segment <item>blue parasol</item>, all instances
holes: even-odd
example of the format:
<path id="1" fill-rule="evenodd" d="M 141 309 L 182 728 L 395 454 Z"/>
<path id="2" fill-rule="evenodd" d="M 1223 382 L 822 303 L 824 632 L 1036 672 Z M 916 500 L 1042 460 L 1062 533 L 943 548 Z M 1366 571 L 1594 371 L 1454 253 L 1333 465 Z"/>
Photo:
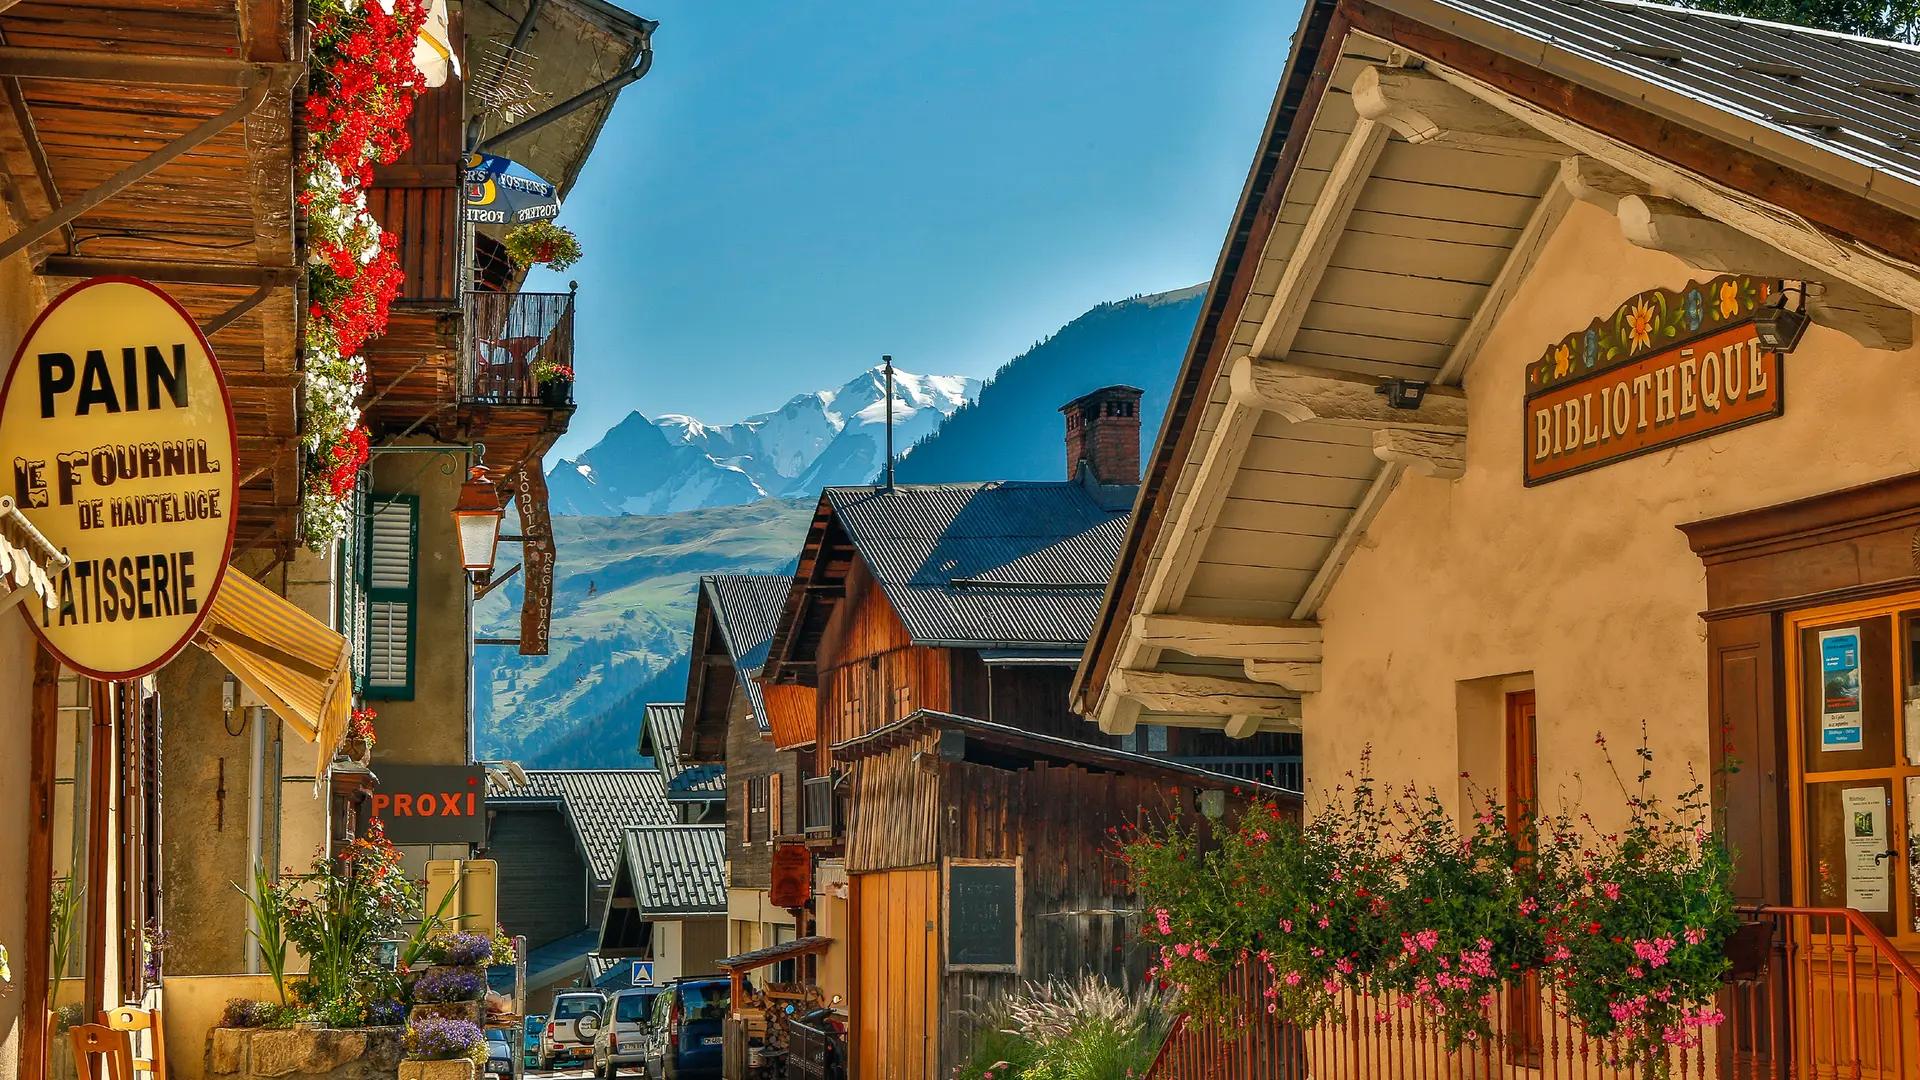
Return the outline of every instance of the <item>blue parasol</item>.
<path id="1" fill-rule="evenodd" d="M 474 153 L 468 155 L 462 174 L 462 182 L 465 189 L 465 220 L 470 223 L 516 225 L 532 221 L 556 219 L 561 209 L 556 187 L 508 159 L 491 155 Z"/>

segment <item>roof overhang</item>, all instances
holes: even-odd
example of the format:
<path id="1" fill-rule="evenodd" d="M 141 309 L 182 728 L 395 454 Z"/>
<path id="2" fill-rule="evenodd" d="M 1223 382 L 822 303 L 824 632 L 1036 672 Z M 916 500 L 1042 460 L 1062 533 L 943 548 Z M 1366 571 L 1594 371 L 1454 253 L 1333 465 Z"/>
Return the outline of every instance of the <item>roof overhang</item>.
<path id="1" fill-rule="evenodd" d="M 1464 475 L 1467 405 L 1461 378 L 1575 199 L 1617 215 L 1625 241 L 1670 254 L 1701 270 L 1820 282 L 1826 294 L 1808 305 L 1814 318 L 1874 349 L 1907 348 L 1920 302 L 1920 202 L 1904 179 L 1849 159 L 1812 139 L 1687 97 L 1678 86 L 1633 75 L 1434 0 L 1329 0 L 1310 4 L 1148 468 L 1142 496 L 1073 690 L 1075 707 L 1115 734 L 1142 722 L 1220 728 L 1235 736 L 1298 728 L 1302 696 L 1319 690 L 1320 608 L 1377 513 L 1408 475 L 1443 483 Z M 1384 378 L 1430 383 L 1417 410 L 1395 410 L 1373 392 Z"/>

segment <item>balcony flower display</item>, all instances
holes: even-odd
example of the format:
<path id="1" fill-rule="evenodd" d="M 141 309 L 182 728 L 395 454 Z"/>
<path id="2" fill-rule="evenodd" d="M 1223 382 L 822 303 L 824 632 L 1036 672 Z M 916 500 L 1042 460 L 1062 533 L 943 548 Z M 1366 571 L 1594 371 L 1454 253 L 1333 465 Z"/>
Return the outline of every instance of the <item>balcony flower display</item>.
<path id="1" fill-rule="evenodd" d="M 351 711 L 341 751 L 346 758 L 364 765 L 368 763 L 372 748 L 378 743 L 372 721 L 379 715 L 376 710 L 369 708 L 356 708 Z"/>
<path id="2" fill-rule="evenodd" d="M 508 232 L 504 241 L 508 255 L 515 265 L 523 270 L 535 265 L 545 265 L 556 271 L 565 270 L 582 257 L 583 252 L 577 239 L 569 229 L 551 221 L 541 220 L 520 225 Z"/>
<path id="3" fill-rule="evenodd" d="M 425 80 L 413 62 L 414 42 L 426 17 L 423 0 L 315 0 L 312 6 L 306 120 L 310 137 L 299 162 L 299 204 L 307 219 L 309 243 L 302 430 L 306 462 L 302 496 L 303 538 L 317 550 L 344 534 L 349 522 L 348 501 L 370 448 L 357 403 L 366 385 L 366 364 L 359 352 L 367 340 L 385 331 L 389 307 L 404 279 L 391 243 L 367 209 L 366 195 L 374 165 L 392 162 L 408 145 L 407 122 Z"/>
<path id="4" fill-rule="evenodd" d="M 1715 1004 L 1734 927 L 1731 863 L 1723 832 L 1711 821 L 1702 784 L 1668 802 L 1650 793 L 1651 756 L 1643 744 L 1637 786 L 1620 783 L 1629 823 L 1619 832 L 1603 833 L 1582 815 L 1508 821 L 1499 802 L 1483 798 L 1457 823 L 1438 794 L 1405 788 L 1382 794 L 1362 763 L 1303 825 L 1272 804 L 1252 803 L 1234 821 L 1190 826 L 1176 820 L 1121 835 L 1121 848 L 1146 913 L 1142 932 L 1157 954 L 1149 975 L 1178 993 L 1190 1015 L 1231 1025 L 1255 1008 L 1304 1027 L 1342 1022 L 1355 1001 L 1375 1001 L 1381 1025 L 1399 1009 L 1418 1010 L 1451 1052 L 1495 1039 L 1499 997 L 1533 974 L 1552 985 L 1573 1025 L 1605 1047 L 1609 1064 L 1651 1079 L 1667 1076 L 1674 1050 L 1695 1048 L 1722 1017 Z M 1243 1002 L 1229 990 L 1232 975 L 1245 964 L 1268 976 L 1264 1000 Z"/>

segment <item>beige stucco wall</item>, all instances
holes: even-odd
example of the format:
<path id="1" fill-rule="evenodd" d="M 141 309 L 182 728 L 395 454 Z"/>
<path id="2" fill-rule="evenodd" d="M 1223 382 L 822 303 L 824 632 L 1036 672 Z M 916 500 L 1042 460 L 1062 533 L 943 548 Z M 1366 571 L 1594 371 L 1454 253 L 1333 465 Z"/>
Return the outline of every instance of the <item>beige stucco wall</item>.
<path id="1" fill-rule="evenodd" d="M 466 764 L 469 759 L 471 644 L 471 587 L 461 566 L 458 538 L 450 515 L 465 477 L 465 455 L 377 454 L 372 462 L 372 497 L 400 494 L 419 496 L 414 696 L 409 700 L 368 700 L 377 711 L 375 761 L 396 764 Z M 452 463 L 451 473 L 442 470 L 445 463 Z"/>
<path id="2" fill-rule="evenodd" d="M 0 782 L 0 822 L 11 823 L 0 829 L 0 942 L 9 952 L 15 984 L 24 978 L 28 872 L 26 823 L 29 819 L 29 786 L 24 780 L 31 749 L 30 695 L 33 659 L 37 649 L 32 632 L 20 615 L 9 612 L 0 617 L 0 761 L 14 763 L 8 782 Z M 24 253 L 0 264 L 0 362 L 8 362 L 45 299 L 41 280 L 30 273 Z M 20 1008 L 25 995 L 17 991 L 0 999 L 0 1080 L 11 1080 L 17 1073 L 20 1050 Z M 14 224 L 0 213 L 0 231 L 11 236 Z"/>
<path id="3" fill-rule="evenodd" d="M 1524 367 L 1556 340 L 1642 290 L 1714 276 L 1622 241 L 1613 218 L 1587 203 L 1575 204 L 1531 275 L 1465 375 L 1471 414 L 1466 476 L 1453 482 L 1409 475 L 1387 502 L 1320 612 L 1326 637 L 1323 691 L 1304 701 L 1304 750 L 1310 789 L 1331 787 L 1371 744 L 1375 776 L 1458 791 L 1462 769 L 1494 791 L 1500 789 L 1501 694 L 1531 684 L 1537 692 L 1540 790 L 1546 812 L 1567 803 L 1615 820 L 1621 803 L 1594 739 L 1606 731 L 1628 777 L 1642 720 L 1666 787 L 1685 787 L 1685 765 L 1708 768 L 1704 569 L 1676 525 L 1920 470 L 1920 350 L 1875 353 L 1826 328 L 1814 326 L 1784 365 L 1785 416 L 1529 489 L 1521 486 Z"/>

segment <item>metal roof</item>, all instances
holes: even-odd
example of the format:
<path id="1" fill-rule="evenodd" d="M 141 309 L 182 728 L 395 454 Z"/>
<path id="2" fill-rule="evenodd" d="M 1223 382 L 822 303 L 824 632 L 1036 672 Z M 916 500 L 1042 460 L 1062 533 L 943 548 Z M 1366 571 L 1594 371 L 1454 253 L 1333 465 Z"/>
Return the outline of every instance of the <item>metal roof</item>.
<path id="1" fill-rule="evenodd" d="M 851 761 L 887 753 L 932 732 L 956 731 L 1004 751 L 1017 751 L 1036 760 L 1045 759 L 1129 774 L 1151 776 L 1206 787 L 1224 787 L 1298 804 L 1301 794 L 1278 786 L 1223 774 L 1169 757 L 1147 755 L 1036 732 L 976 718 L 923 709 L 867 733 L 836 744 L 831 748 L 836 761 Z"/>
<path id="2" fill-rule="evenodd" d="M 492 808 L 517 804 L 558 804 L 573 827 L 599 886 L 610 885 L 617 867 L 623 830 L 631 826 L 671 824 L 678 816 L 669 804 L 661 774 L 651 770 L 527 770 L 528 785 L 508 789 L 489 779 L 488 800 Z"/>
<path id="3" fill-rule="evenodd" d="M 1129 512 L 1103 509 L 1078 482 L 1007 482 L 828 489 L 823 494 L 916 644 L 964 646 L 1085 645 L 1118 553 Z"/>
<path id="4" fill-rule="evenodd" d="M 1868 167 L 1920 183 L 1920 47 L 1875 39 L 1632 0 L 1435 0 L 1443 6 L 1769 128 Z"/>
<path id="5" fill-rule="evenodd" d="M 650 703 L 645 706 L 645 722 L 654 746 L 656 764 L 665 786 L 666 797 L 673 802 L 703 802 L 725 799 L 725 776 L 723 767 L 706 765 L 688 766 L 679 761 L 679 750 L 685 710 L 684 703 Z"/>
<path id="6" fill-rule="evenodd" d="M 755 678 L 767 659 L 773 633 L 792 583 L 792 575 L 708 575 L 701 580 L 711 599 L 716 621 L 733 663 L 737 679 L 748 702 L 759 730 L 764 734 L 770 732 L 762 690 Z"/>
<path id="7" fill-rule="evenodd" d="M 728 910 L 725 859 L 725 824 L 648 826 L 625 829 L 623 852 L 635 891 L 635 899 L 640 917 L 722 915 Z"/>

